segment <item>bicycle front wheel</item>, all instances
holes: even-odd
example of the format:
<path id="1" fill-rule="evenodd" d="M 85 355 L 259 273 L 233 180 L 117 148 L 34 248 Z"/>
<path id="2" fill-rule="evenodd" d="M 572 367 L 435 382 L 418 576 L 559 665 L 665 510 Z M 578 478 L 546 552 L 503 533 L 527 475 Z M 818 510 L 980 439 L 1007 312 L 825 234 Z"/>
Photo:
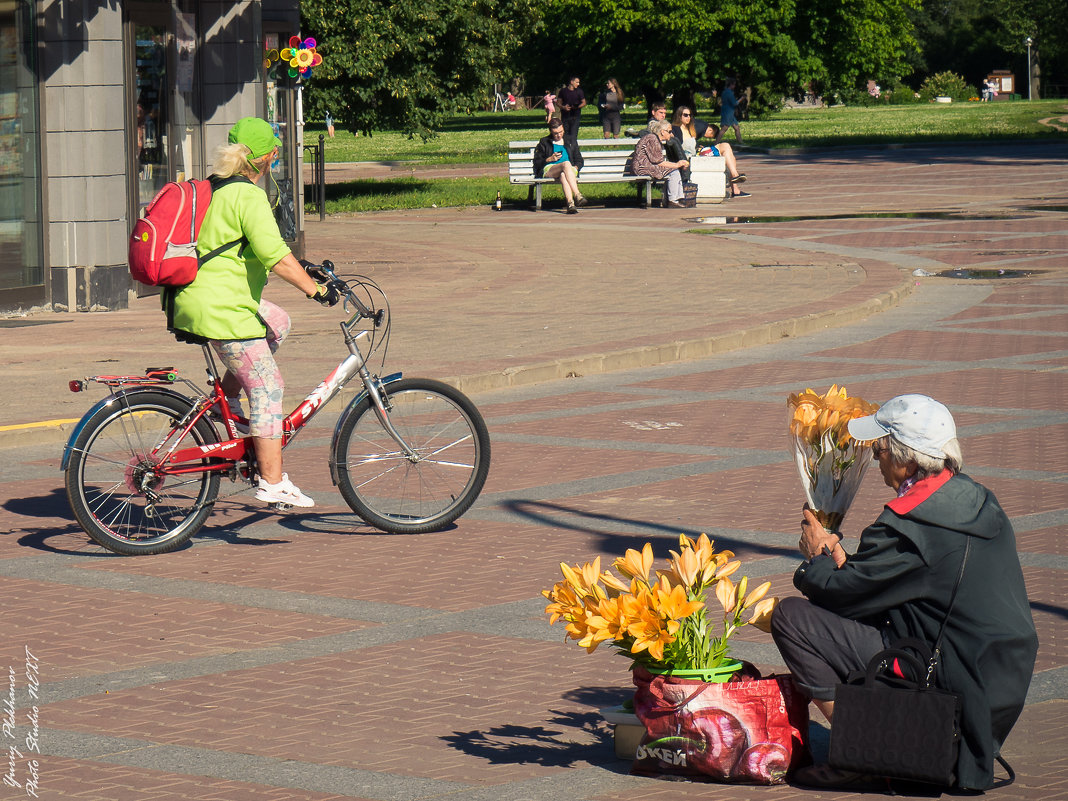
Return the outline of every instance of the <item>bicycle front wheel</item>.
<path id="1" fill-rule="evenodd" d="M 134 392 L 95 412 L 74 441 L 65 476 L 67 495 L 77 521 L 95 542 L 114 552 L 126 555 L 156 554 L 171 551 L 183 544 L 202 527 L 213 508 L 219 489 L 218 473 L 193 472 L 182 475 L 162 476 L 155 471 L 157 447 L 166 441 L 166 451 L 218 442 L 216 430 L 203 418 L 180 439 L 178 425 L 191 408 L 189 401 L 173 395 L 153 392 Z"/>
<path id="2" fill-rule="evenodd" d="M 400 380 L 384 386 L 382 390 L 390 422 L 415 454 L 408 457 L 381 423 L 370 398 L 365 398 L 348 411 L 333 447 L 339 490 L 350 507 L 367 523 L 382 530 L 397 533 L 421 533 L 439 530 L 466 512 L 481 492 L 489 470 L 490 442 L 486 424 L 474 404 L 458 390 L 437 380 L 413 378 Z"/>

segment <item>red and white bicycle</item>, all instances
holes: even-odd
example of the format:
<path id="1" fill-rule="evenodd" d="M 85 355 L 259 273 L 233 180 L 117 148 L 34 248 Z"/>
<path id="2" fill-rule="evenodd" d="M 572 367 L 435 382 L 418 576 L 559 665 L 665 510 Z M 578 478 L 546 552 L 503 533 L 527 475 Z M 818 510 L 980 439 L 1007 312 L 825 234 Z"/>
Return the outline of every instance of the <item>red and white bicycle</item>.
<path id="1" fill-rule="evenodd" d="M 70 436 L 63 458 L 66 490 L 77 521 L 93 540 L 118 554 L 159 554 L 179 547 L 203 527 L 214 506 L 222 478 L 254 484 L 257 470 L 251 440 L 236 427 L 247 422 L 228 407 L 212 349 L 203 345 L 210 389 L 208 394 L 170 368 L 150 369 L 140 376 L 97 376 L 70 381 L 70 389 L 78 393 L 94 382 L 107 386 L 111 393 L 87 412 Z M 476 500 L 487 478 L 491 445 L 486 424 L 474 404 L 460 391 L 440 381 L 391 375 L 381 378 L 371 373 L 366 361 L 378 352 L 384 364 L 390 329 L 389 305 L 383 291 L 368 277 L 339 278 L 328 260 L 320 268 L 354 313 L 340 327 L 350 354 L 283 422 L 283 448 L 351 380 L 358 376 L 364 388 L 342 413 L 333 432 L 329 463 L 332 478 L 348 505 L 367 523 L 386 532 L 420 533 L 442 529 L 463 514 Z M 190 388 L 192 396 L 178 391 L 177 384 Z M 366 338 L 366 358 L 357 343 Z"/>

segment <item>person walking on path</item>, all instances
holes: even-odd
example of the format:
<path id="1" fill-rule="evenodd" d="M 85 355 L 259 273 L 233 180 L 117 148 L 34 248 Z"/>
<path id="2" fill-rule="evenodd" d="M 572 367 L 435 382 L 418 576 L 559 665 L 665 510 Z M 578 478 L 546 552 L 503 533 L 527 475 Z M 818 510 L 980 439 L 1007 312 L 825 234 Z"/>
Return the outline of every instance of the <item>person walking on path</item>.
<path id="1" fill-rule="evenodd" d="M 558 97 L 561 109 L 561 117 L 565 133 L 569 138 L 577 139 L 581 116 L 581 109 L 588 104 L 583 91 L 580 87 L 580 77 L 574 76 L 569 81 L 566 87 L 561 90 Z"/>
<path id="2" fill-rule="evenodd" d="M 598 108 L 601 120 L 603 138 L 618 138 L 621 126 L 621 114 L 624 108 L 625 98 L 619 83 L 613 78 L 609 78 L 598 99 Z"/>
<path id="3" fill-rule="evenodd" d="M 538 104 L 543 104 L 546 112 L 546 124 L 548 125 L 556 113 L 555 103 L 557 99 L 551 89 L 545 91 L 542 100 L 538 101 Z"/>
<path id="4" fill-rule="evenodd" d="M 716 145 L 724 139 L 728 128 L 733 128 L 737 145 L 743 145 L 740 125 L 736 117 L 736 111 L 739 103 L 734 91 L 736 84 L 735 78 L 727 78 L 725 82 L 725 88 L 720 98 L 721 108 L 720 130 L 715 140 Z"/>

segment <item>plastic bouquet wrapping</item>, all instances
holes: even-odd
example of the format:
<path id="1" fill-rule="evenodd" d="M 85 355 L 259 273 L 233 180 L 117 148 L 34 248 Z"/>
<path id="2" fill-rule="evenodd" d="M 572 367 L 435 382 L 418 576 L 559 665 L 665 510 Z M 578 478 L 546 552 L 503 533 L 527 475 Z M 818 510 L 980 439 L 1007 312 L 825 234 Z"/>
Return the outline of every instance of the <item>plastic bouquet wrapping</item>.
<path id="1" fill-rule="evenodd" d="M 854 498 L 870 461 L 870 442 L 859 442 L 848 435 L 847 424 L 849 420 L 873 414 L 880 406 L 848 395 L 845 387 L 834 385 L 823 396 L 810 389 L 789 396 L 790 432 L 794 455 L 809 506 L 825 528 L 837 532 Z"/>
<path id="2" fill-rule="evenodd" d="M 742 566 L 731 551 L 714 552 L 713 543 L 703 534 L 695 540 L 681 534 L 679 552 L 672 551 L 665 570 L 652 572 L 653 556 L 651 543 L 646 543 L 641 550 L 629 549 L 612 563 L 619 575 L 600 568 L 600 557 L 579 567 L 560 563 L 564 579 L 542 594 L 550 601 L 545 610 L 552 624 L 561 619 L 566 622 L 566 639 L 572 639 L 592 653 L 602 641 L 611 643 L 619 652 L 650 671 L 666 672 L 675 669 L 709 669 L 719 667 L 728 657 L 730 635 L 749 623 L 766 631 L 777 599 L 765 597 L 770 589 L 769 581 L 751 590 L 745 576 L 735 584 L 730 577 Z M 706 602 L 713 595 L 723 614 L 714 614 Z"/>

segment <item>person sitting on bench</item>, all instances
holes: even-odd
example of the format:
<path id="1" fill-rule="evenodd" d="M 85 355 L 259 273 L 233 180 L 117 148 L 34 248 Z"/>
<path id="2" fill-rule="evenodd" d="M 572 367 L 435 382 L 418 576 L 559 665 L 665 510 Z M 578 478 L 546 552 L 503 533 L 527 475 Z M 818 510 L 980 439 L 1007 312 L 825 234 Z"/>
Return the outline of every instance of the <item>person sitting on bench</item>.
<path id="1" fill-rule="evenodd" d="M 664 181 L 665 185 L 663 205 L 666 208 L 683 208 L 681 201 L 684 195 L 680 170 L 689 166 L 688 160 L 667 161 L 663 144 L 672 138 L 671 124 L 667 120 L 653 118 L 648 125 L 648 133 L 641 137 L 626 165 L 625 172 L 635 175 L 647 175 L 658 181 Z"/>
<path id="2" fill-rule="evenodd" d="M 576 140 L 572 137 L 565 136 L 564 127 L 561 121 L 554 118 L 548 122 L 549 134 L 541 139 L 535 147 L 533 155 L 533 173 L 535 178 L 550 178 L 560 182 L 567 202 L 566 214 L 577 214 L 577 206 L 584 206 L 587 202 L 578 187 L 578 171 L 583 167 L 583 159 Z"/>
<path id="3" fill-rule="evenodd" d="M 707 123 L 695 117 L 691 109 L 686 106 L 680 106 L 676 109 L 673 119 L 672 132 L 686 158 L 691 159 L 698 153 L 697 140 L 704 137 L 719 139 L 720 126 Z M 730 178 L 731 197 L 748 197 L 749 193 L 743 192 L 738 184 L 745 182 L 747 176 L 739 170 L 736 156 L 730 144 L 725 142 L 712 146 L 712 154 L 724 157 Z"/>

